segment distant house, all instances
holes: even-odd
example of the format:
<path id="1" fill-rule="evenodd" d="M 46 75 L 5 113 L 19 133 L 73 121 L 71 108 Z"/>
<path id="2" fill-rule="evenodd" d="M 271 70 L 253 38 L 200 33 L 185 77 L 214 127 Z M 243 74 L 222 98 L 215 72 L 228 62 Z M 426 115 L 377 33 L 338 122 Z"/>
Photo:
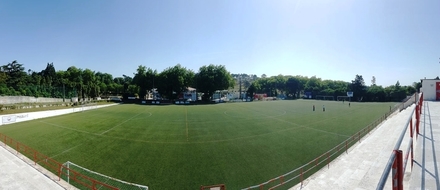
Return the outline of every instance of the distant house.
<path id="1" fill-rule="evenodd" d="M 195 88 L 189 87 L 185 90 L 187 91 L 182 92 L 179 96 L 180 99 L 184 99 L 190 101 L 196 101 L 197 99 L 197 92 Z"/>
<path id="2" fill-rule="evenodd" d="M 146 99 L 149 100 L 160 100 L 162 99 L 158 91 L 157 92 L 157 88 L 154 88 L 146 94 Z"/>

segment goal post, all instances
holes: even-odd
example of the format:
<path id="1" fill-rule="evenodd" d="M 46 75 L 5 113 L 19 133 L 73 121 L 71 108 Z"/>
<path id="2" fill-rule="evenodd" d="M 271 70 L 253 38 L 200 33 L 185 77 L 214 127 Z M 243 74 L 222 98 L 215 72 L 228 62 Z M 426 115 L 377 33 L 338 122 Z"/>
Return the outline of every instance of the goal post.
<path id="1" fill-rule="evenodd" d="M 95 189 L 107 189 L 110 187 L 117 189 L 124 190 L 148 190 L 148 186 L 142 185 L 137 184 L 128 182 L 111 177 L 107 176 L 80 166 L 69 161 L 68 161 L 62 165 L 67 168 L 67 171 L 64 171 L 65 175 L 62 176 L 63 179 L 70 184 L 75 186 L 75 184 L 77 185 L 84 186 L 84 184 L 80 181 L 78 181 L 76 177 L 78 173 L 88 177 L 96 180 L 100 182 L 105 185 L 96 185 Z"/>
<path id="2" fill-rule="evenodd" d="M 334 96 L 320 95 L 316 95 L 315 99 L 318 100 L 334 100 Z"/>
<path id="3" fill-rule="evenodd" d="M 203 186 L 203 184 L 200 188 L 200 190 L 226 190 L 226 188 L 224 184 L 219 184 L 217 185 Z"/>
<path id="4" fill-rule="evenodd" d="M 349 97 L 347 96 L 337 96 L 337 101 L 344 101 L 342 100 L 346 101 L 349 101 Z"/>

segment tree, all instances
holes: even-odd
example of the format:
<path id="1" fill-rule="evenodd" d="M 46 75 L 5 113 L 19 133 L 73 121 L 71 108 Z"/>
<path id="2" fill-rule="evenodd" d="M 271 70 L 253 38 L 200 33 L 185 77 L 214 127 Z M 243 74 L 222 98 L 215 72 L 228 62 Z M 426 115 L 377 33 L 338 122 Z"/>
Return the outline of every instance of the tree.
<path id="1" fill-rule="evenodd" d="M 83 97 L 97 97 L 99 93 L 99 87 L 97 84 L 96 78 L 95 76 L 95 72 L 90 70 L 91 69 L 86 69 L 82 72 L 83 84 L 84 84 Z"/>
<path id="2" fill-rule="evenodd" d="M 297 78 L 293 77 L 289 77 L 286 82 L 286 90 L 287 94 L 291 96 L 292 98 L 296 99 L 298 97 L 299 89 L 299 80 Z"/>
<path id="3" fill-rule="evenodd" d="M 116 77 L 113 79 L 114 83 L 113 90 L 115 94 L 120 94 L 125 93 L 124 83 L 124 78 L 122 77 Z"/>
<path id="4" fill-rule="evenodd" d="M 48 86 L 53 86 L 54 84 L 57 80 L 56 72 L 54 67 L 53 62 L 51 63 L 47 63 L 47 65 L 45 69 L 41 71 L 41 74 L 44 80 L 45 80 L 45 84 Z"/>
<path id="5" fill-rule="evenodd" d="M 280 74 L 280 75 L 272 77 L 271 77 L 274 84 L 272 85 L 275 87 L 275 91 L 277 91 L 274 93 L 278 94 L 278 92 L 281 94 L 285 93 L 286 89 L 286 82 L 287 80 L 285 76 L 284 78 L 284 76 Z"/>
<path id="6" fill-rule="evenodd" d="M 411 86 L 406 86 L 404 87 L 406 91 L 406 95 L 411 95 L 417 92 L 417 89 L 415 87 Z"/>
<path id="7" fill-rule="evenodd" d="M 396 101 L 399 102 L 406 98 L 406 89 L 401 86 L 399 81 L 397 81 L 395 85 L 391 87 L 390 97 L 392 101 Z"/>
<path id="8" fill-rule="evenodd" d="M 312 92 L 312 96 L 315 97 L 321 90 L 322 86 L 321 82 L 322 82 L 321 78 L 317 78 L 316 76 L 313 76 L 306 82 L 305 87 L 305 91 Z"/>
<path id="9" fill-rule="evenodd" d="M 251 97 L 253 98 L 255 93 L 259 90 L 259 87 L 257 83 L 255 82 L 253 83 L 249 86 L 249 87 L 246 92 L 247 96 L 247 97 Z"/>
<path id="10" fill-rule="evenodd" d="M 367 95 L 367 101 L 371 101 L 380 102 L 386 101 L 386 93 L 383 87 L 381 86 L 373 85 L 369 87 L 366 93 Z"/>
<path id="11" fill-rule="evenodd" d="M 7 83 L 8 75 L 7 75 L 5 71 L 4 73 L 0 67 L 0 84 L 6 84 Z"/>
<path id="12" fill-rule="evenodd" d="M 99 85 L 99 96 L 103 95 L 107 95 L 107 96 L 116 91 L 115 88 L 115 83 L 113 80 L 113 76 L 110 74 L 106 73 L 96 72 L 95 75 L 97 82 L 98 87 Z"/>
<path id="13" fill-rule="evenodd" d="M 194 72 L 183 67 L 179 64 L 175 65 L 177 66 L 167 68 L 159 74 L 157 84 L 159 93 L 170 99 L 175 99 L 182 92 L 183 92 L 189 87 L 193 84 L 194 78 Z"/>
<path id="14" fill-rule="evenodd" d="M 72 66 L 68 68 L 66 72 L 66 78 L 67 78 L 69 82 L 67 83 L 69 87 L 76 89 L 76 90 L 78 93 L 79 99 L 85 98 L 83 92 L 83 88 L 84 86 L 82 76 L 82 70 L 75 67 L 76 66 Z"/>
<path id="15" fill-rule="evenodd" d="M 376 84 L 376 80 L 375 76 L 372 76 L 371 85 L 371 86 L 375 86 Z"/>
<path id="16" fill-rule="evenodd" d="M 362 101 L 363 97 L 364 96 L 366 92 L 366 88 L 364 80 L 362 76 L 363 75 L 356 75 L 355 80 L 352 81 L 351 86 L 351 90 L 353 93 L 353 97 L 355 100 Z"/>
<path id="17" fill-rule="evenodd" d="M 226 70 L 225 66 L 221 65 L 217 65 L 209 64 L 211 65 L 199 67 L 199 72 L 195 75 L 195 79 L 196 87 L 198 91 L 203 93 L 202 99 L 206 101 L 208 101 L 216 90 L 222 90 L 227 89 L 234 86 L 234 81 L 230 73 Z"/>
<path id="18" fill-rule="evenodd" d="M 8 77 L 3 77 L 6 78 L 6 82 L 7 86 L 14 88 L 15 90 L 19 90 L 19 86 L 21 85 L 25 85 L 27 82 L 27 75 L 23 66 L 24 65 L 19 63 L 15 60 L 5 65 L 1 66 L 3 71 L 6 75 Z"/>
<path id="19" fill-rule="evenodd" d="M 414 81 L 413 86 L 416 90 L 418 92 L 420 92 L 420 88 L 422 87 L 422 83 L 420 82 L 415 82 Z"/>
<path id="20" fill-rule="evenodd" d="M 139 91 L 138 93 L 140 98 L 143 99 L 144 99 L 147 93 L 147 91 L 151 90 L 154 86 L 154 78 L 155 78 L 157 74 L 156 70 L 153 71 L 151 68 L 146 68 L 145 66 L 139 65 L 137 71 L 137 73 L 134 73 L 133 83 L 138 86 Z"/>
<path id="21" fill-rule="evenodd" d="M 133 84 L 133 78 L 124 74 L 123 77 L 123 84 L 122 82 L 123 88 L 123 92 L 126 93 L 134 94 L 137 93 L 138 90 L 136 89 L 137 87 L 135 85 L 131 87 L 129 86 Z"/>

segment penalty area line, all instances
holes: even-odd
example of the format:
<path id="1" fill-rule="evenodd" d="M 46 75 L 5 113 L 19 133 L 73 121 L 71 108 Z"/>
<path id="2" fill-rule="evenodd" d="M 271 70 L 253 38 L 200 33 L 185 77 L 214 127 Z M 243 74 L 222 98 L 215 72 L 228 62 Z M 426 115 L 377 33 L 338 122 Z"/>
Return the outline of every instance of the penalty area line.
<path id="1" fill-rule="evenodd" d="M 78 144 L 80 145 L 77 145 L 66 150 L 65 150 L 62 152 L 50 157 L 50 158 L 54 158 L 67 152 L 68 152 L 73 149 L 83 144 Z"/>
<path id="2" fill-rule="evenodd" d="M 126 120 L 111 128 L 99 134 L 100 135 L 102 135 L 119 126 L 131 120 L 139 115 L 143 113 L 142 111 L 141 113 L 139 113 L 132 117 Z"/>

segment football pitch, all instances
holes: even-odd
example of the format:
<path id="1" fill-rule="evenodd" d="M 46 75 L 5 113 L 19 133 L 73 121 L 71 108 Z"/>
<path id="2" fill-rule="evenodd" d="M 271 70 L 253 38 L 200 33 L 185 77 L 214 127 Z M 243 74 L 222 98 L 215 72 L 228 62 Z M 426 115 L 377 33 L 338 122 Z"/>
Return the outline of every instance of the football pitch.
<path id="1" fill-rule="evenodd" d="M 0 126 L 0 132 L 62 163 L 69 161 L 100 173 L 126 181 L 146 185 L 151 189 L 198 189 L 202 185 L 225 184 L 227 189 L 240 189 L 261 183 L 290 171 L 306 163 L 334 147 L 388 112 L 396 103 L 351 103 L 350 108 L 347 102 L 304 100 L 285 101 L 276 101 L 241 103 L 231 103 L 208 105 L 175 105 L 161 106 L 125 104 L 60 116 Z M 279 189 L 287 188 L 296 184 L 288 184 Z M 317 110 L 312 111 L 313 104 Z M 326 110 L 322 112 L 323 104 Z"/>

